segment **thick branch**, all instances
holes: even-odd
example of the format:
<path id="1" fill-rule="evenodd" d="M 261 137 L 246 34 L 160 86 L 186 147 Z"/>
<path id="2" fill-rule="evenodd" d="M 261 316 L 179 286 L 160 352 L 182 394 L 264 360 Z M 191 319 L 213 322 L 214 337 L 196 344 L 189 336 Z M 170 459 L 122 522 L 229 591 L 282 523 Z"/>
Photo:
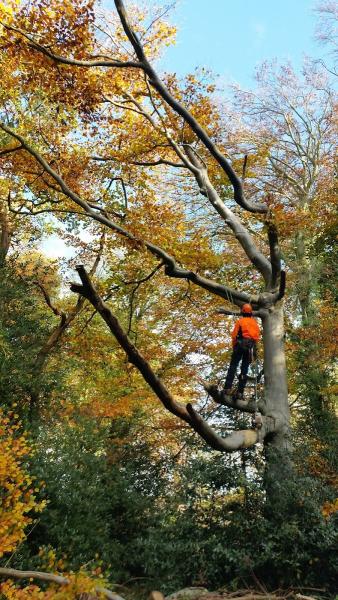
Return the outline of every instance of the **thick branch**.
<path id="1" fill-rule="evenodd" d="M 61 56 L 54 53 L 50 50 L 36 41 L 33 36 L 18 28 L 2 23 L 3 26 L 8 30 L 18 33 L 27 39 L 30 47 L 41 52 L 51 59 L 59 63 L 83 67 L 97 67 L 101 66 L 106 67 L 131 68 L 140 68 L 144 67 L 137 61 L 123 61 L 111 59 L 99 60 L 79 60 Z"/>
<path id="2" fill-rule="evenodd" d="M 64 585 L 69 583 L 68 579 L 62 576 L 56 575 L 50 573 L 35 571 L 23 571 L 10 568 L 0 568 L 0 575 L 13 578 L 12 577 L 20 579 L 28 579 L 32 578 L 37 579 L 41 581 L 56 583 L 60 585 Z"/>
<path id="3" fill-rule="evenodd" d="M 248 294 L 225 286 L 211 280 L 203 277 L 191 271 L 178 267 L 175 261 L 171 264 L 166 261 L 165 274 L 171 277 L 185 279 L 190 281 L 212 293 L 221 297 L 236 305 L 240 306 L 244 303 L 249 302 L 258 302 L 258 296 L 252 296 Z"/>
<path id="4" fill-rule="evenodd" d="M 141 246 L 145 247 L 154 255 L 165 263 L 166 267 L 165 271 L 168 276 L 178 278 L 186 279 L 214 294 L 219 296 L 235 304 L 240 305 L 244 303 L 258 300 L 246 293 L 232 289 L 211 280 L 203 277 L 189 270 L 178 267 L 174 258 L 161 248 L 149 242 L 141 240 L 114 222 L 106 215 L 91 208 L 90 204 L 84 200 L 69 188 L 63 179 L 37 151 L 32 146 L 27 143 L 23 137 L 3 123 L 0 123 L 0 128 L 5 131 L 20 142 L 25 150 L 30 153 L 56 182 L 60 186 L 60 191 L 83 209 L 86 215 L 103 224 L 115 232 Z"/>
<path id="5" fill-rule="evenodd" d="M 242 224 L 240 220 L 224 203 L 210 181 L 206 167 L 191 146 L 185 145 L 185 149 L 190 161 L 196 168 L 195 177 L 200 189 L 200 192 L 207 197 L 212 205 L 233 232 L 251 262 L 262 274 L 266 283 L 270 283 L 271 275 L 271 265 L 267 258 L 259 251 L 252 237 L 246 227 Z"/>
<path id="6" fill-rule="evenodd" d="M 191 404 L 187 404 L 187 409 L 191 417 L 191 426 L 208 444 L 208 445 L 214 449 L 228 452 L 235 451 L 242 448 L 246 448 L 255 445 L 259 440 L 257 431 L 252 429 L 236 431 L 226 438 L 222 438 L 218 435 L 215 439 L 215 432 L 202 418 L 193 408 Z"/>
<path id="7" fill-rule="evenodd" d="M 81 265 L 76 268 L 83 285 L 75 283 L 71 284 L 71 290 L 76 293 L 80 294 L 89 300 L 108 326 L 110 330 L 120 345 L 126 353 L 130 362 L 136 367 L 167 410 L 188 424 L 213 448 L 222 451 L 230 452 L 255 444 L 258 438 L 257 433 L 250 430 L 235 432 L 225 438 L 218 435 L 189 404 L 185 407 L 176 401 L 160 379 L 155 373 L 149 363 L 132 343 L 122 328 L 118 320 L 96 290 L 83 266 Z"/>
<path id="8" fill-rule="evenodd" d="M 281 273 L 281 257 L 279 245 L 278 240 L 278 236 L 277 229 L 274 223 L 268 220 L 267 225 L 270 253 L 271 273 L 270 289 L 273 290 L 277 287 L 279 278 Z"/>
<path id="9" fill-rule="evenodd" d="M 150 83 L 173 110 L 183 118 L 217 161 L 228 177 L 233 187 L 235 201 L 243 208 L 251 212 L 266 213 L 268 207 L 264 204 L 259 204 L 253 205 L 245 198 L 241 179 L 237 175 L 228 161 L 218 148 L 212 141 L 206 132 L 188 110 L 178 101 L 172 96 L 168 89 L 159 78 L 153 68 L 148 61 L 146 57 L 141 44 L 128 19 L 124 4 L 122 0 L 115 0 L 115 5 L 125 32 L 133 47 L 139 61 L 149 78 Z"/>
<path id="10" fill-rule="evenodd" d="M 280 283 L 278 291 L 275 294 L 271 295 L 272 301 L 274 304 L 283 299 L 284 295 L 285 295 L 286 283 L 286 273 L 283 269 L 280 273 Z"/>
<path id="11" fill-rule="evenodd" d="M 159 378 L 155 374 L 149 364 L 129 339 L 123 330 L 118 320 L 113 314 L 108 306 L 99 295 L 92 283 L 84 267 L 81 265 L 76 268 L 83 285 L 71 284 L 71 290 L 79 294 L 88 299 L 107 324 L 112 333 L 126 353 L 130 362 L 140 371 L 143 377 L 159 398 L 165 407 L 169 411 L 188 423 L 190 422 L 187 411 L 184 406 L 177 403 L 165 387 Z"/>

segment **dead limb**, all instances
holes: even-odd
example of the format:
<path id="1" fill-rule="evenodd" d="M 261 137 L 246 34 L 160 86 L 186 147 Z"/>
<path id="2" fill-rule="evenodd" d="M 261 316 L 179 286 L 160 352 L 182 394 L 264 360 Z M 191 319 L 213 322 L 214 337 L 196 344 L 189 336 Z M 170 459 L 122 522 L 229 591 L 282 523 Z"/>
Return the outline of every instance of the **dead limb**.
<path id="1" fill-rule="evenodd" d="M 271 274 L 271 264 L 267 258 L 259 251 L 254 240 L 246 227 L 242 224 L 240 220 L 225 204 L 210 181 L 206 166 L 193 148 L 189 145 L 185 143 L 184 147 L 190 161 L 195 166 L 195 177 L 201 193 L 206 196 L 212 205 L 227 225 L 232 231 L 251 262 L 263 276 L 266 284 L 270 284 Z"/>

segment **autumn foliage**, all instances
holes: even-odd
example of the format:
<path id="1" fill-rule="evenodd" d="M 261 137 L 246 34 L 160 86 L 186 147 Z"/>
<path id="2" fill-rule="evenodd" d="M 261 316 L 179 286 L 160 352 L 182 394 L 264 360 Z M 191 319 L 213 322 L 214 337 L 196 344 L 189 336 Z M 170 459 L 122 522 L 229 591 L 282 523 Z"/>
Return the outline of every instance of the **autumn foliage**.
<path id="1" fill-rule="evenodd" d="M 335 392 L 336 324 L 334 279 L 336 220 L 335 154 L 337 134 L 336 99 L 327 69 L 309 59 L 300 75 L 289 65 L 264 64 L 258 71 L 255 93 L 233 88 L 224 99 L 212 74 L 203 68 L 181 78 L 175 73 L 161 73 L 160 80 L 175 103 L 166 101 L 154 75 L 142 67 L 117 13 L 89 0 L 0 1 L 0 394 L 5 408 L 0 411 L 0 564 L 62 574 L 63 583 L 5 580 L 0 589 L 6 600 L 75 600 L 100 595 L 101 583 L 141 585 L 141 596 L 156 586 L 168 592 L 186 585 L 217 587 L 261 580 L 270 588 L 304 583 L 333 589 L 335 523 L 337 518 L 335 435 L 338 423 L 334 403 Z M 279 379 L 266 369 L 256 389 L 252 372 L 245 395 L 255 407 L 253 412 L 213 401 L 207 383 L 223 385 L 231 351 L 230 334 L 244 298 L 252 303 L 265 331 L 258 355 L 260 372 L 274 357 L 266 351 L 269 334 L 280 356 L 272 366 L 281 368 Z M 177 34 L 162 3 L 127 2 L 128 18 L 153 66 Z M 212 429 L 223 443 L 235 432 L 247 431 L 255 446 L 242 443 L 231 456 L 216 453 Z M 102 317 L 109 312 L 129 339 L 129 355 Z M 178 100 L 205 132 L 200 138 L 175 105 Z M 215 157 L 214 146 L 235 173 L 235 186 Z M 266 429 L 259 431 L 251 415 L 257 412 L 256 391 Z M 279 486 L 273 503 L 268 467 L 270 460 Z M 156 378 L 169 393 L 164 398 L 148 383 Z M 146 365 L 146 377 L 133 357 L 135 348 Z M 274 464 L 273 439 L 284 449 Z M 276 311 L 279 325 L 263 326 Z M 203 443 L 196 434 L 202 420 L 205 424 Z M 239 188 L 249 210 L 237 202 Z M 95 289 L 97 304 L 88 292 L 90 283 Z M 281 456 L 286 459 L 288 476 L 284 477 Z M 293 465 L 291 450 L 290 421 L 294 439 Z M 288 366 L 288 389 L 284 357 L 284 340 Z"/>
<path id="2" fill-rule="evenodd" d="M 42 511 L 46 505 L 45 501 L 37 500 L 36 495 L 39 491 L 40 487 L 39 483 L 35 483 L 29 474 L 25 463 L 32 452 L 25 434 L 20 433 L 22 428 L 18 420 L 18 415 L 11 413 L 6 414 L 0 409 L 0 481 L 1 495 L 0 518 L 0 556 L 14 551 L 17 546 L 26 538 L 26 529 L 34 520 L 32 515 Z"/>

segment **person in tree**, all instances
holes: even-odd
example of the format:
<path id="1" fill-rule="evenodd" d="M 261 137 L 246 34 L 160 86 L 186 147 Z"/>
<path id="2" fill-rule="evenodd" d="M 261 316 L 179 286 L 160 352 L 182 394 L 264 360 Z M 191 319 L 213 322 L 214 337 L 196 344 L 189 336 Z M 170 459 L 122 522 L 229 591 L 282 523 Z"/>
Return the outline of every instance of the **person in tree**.
<path id="1" fill-rule="evenodd" d="M 239 382 L 236 395 L 237 398 L 242 398 L 247 380 L 247 375 L 249 366 L 256 356 L 257 351 L 256 346 L 260 338 L 260 328 L 252 314 L 253 310 L 251 304 L 244 304 L 241 309 L 242 316 L 237 321 L 231 335 L 232 339 L 233 351 L 225 382 L 224 391 L 224 395 L 233 395 L 232 386 L 238 365 L 241 361 L 241 370 L 239 378 Z"/>

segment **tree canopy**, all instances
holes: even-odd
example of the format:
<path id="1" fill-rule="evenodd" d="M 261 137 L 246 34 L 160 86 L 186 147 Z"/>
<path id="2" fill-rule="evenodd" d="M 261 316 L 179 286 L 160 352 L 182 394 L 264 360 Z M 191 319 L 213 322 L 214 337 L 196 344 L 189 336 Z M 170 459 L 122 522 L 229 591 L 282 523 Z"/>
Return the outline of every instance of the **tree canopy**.
<path id="1" fill-rule="evenodd" d="M 176 74 L 159 72 L 158 59 L 175 38 L 175 28 L 167 18 L 168 7 L 116 1 L 109 11 L 90 0 L 15 2 L 0 3 L 0 58 L 2 72 L 0 102 L 0 305 L 1 443 L 3 447 L 0 575 L 9 577 L 0 587 L 3 598 L 97 598 L 99 594 L 116 600 L 126 581 L 140 581 L 132 592 L 141 595 L 155 587 L 170 592 L 185 585 L 232 586 L 261 582 L 269 589 L 309 586 L 329 595 L 334 590 L 337 507 L 335 376 L 335 205 L 336 99 L 332 68 L 308 59 L 299 74 L 289 65 L 264 64 L 258 72 L 256 91 L 231 89 L 221 98 L 214 77 L 203 69 L 181 79 Z M 227 396 L 221 390 L 230 356 L 230 331 L 245 302 L 250 304 L 263 332 L 259 355 L 243 400 Z M 44 251 L 46 238 L 68 248 L 63 260 L 51 260 Z M 24 587 L 14 580 L 34 577 L 39 581 Z M 323 3 L 321 15 L 332 17 L 332 10 Z"/>

